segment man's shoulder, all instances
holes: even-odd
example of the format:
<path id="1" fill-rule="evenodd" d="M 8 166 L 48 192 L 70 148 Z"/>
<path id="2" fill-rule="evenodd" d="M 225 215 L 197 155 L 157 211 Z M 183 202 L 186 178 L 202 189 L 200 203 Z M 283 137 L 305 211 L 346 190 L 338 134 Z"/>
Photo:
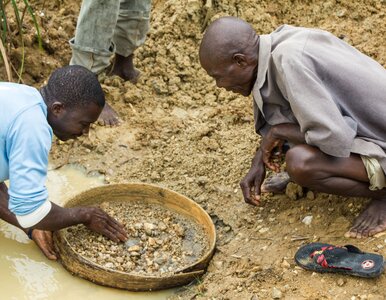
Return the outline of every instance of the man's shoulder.
<path id="1" fill-rule="evenodd" d="M 0 95 L 1 95 L 5 92 L 10 92 L 16 94 L 34 94 L 39 93 L 37 89 L 31 86 L 30 86 L 23 84 L 8 82 L 0 82 Z"/>
<path id="2" fill-rule="evenodd" d="M 323 47 L 323 43 L 331 43 L 333 39 L 337 38 L 330 33 L 323 30 L 314 28 L 296 27 L 289 25 L 283 25 L 272 33 L 272 49 L 271 54 L 275 63 L 292 63 L 294 62 L 299 63 L 304 57 L 304 53 L 311 51 L 311 52 L 318 51 L 318 48 Z"/>
<path id="3" fill-rule="evenodd" d="M 43 99 L 40 93 L 36 88 L 22 84 L 3 82 L 0 85 L 0 103 L 4 110 L 8 116 L 15 115 L 29 107 L 35 106 L 35 105 L 43 103 Z"/>
<path id="4" fill-rule="evenodd" d="M 42 117 L 42 118 L 46 119 L 45 115 L 45 111 L 44 102 L 38 90 L 32 87 L 26 85 L 13 83 L 2 82 L 0 85 L 0 107 L 2 108 L 0 111 L 1 128 L 0 132 L 1 136 L 5 136 L 10 128 L 18 118 L 26 112 L 30 110 L 35 110 L 36 118 Z"/>

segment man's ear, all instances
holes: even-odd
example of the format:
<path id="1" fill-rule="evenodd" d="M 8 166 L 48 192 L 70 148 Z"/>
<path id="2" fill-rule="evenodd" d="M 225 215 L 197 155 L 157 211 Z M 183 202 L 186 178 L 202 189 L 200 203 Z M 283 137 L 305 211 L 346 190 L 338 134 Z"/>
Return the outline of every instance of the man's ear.
<path id="1" fill-rule="evenodd" d="M 234 62 L 238 65 L 243 68 L 247 66 L 248 64 L 247 59 L 245 55 L 240 53 L 235 53 L 237 54 L 234 54 L 232 58 Z"/>
<path id="2" fill-rule="evenodd" d="M 60 102 L 56 101 L 54 102 L 50 105 L 50 109 L 51 111 L 55 116 L 59 116 L 65 109 L 64 104 Z"/>

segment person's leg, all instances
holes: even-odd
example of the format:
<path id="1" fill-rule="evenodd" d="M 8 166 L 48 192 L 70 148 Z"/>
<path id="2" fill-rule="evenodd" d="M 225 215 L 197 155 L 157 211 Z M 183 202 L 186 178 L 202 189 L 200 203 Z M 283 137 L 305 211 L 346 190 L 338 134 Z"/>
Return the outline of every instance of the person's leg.
<path id="1" fill-rule="evenodd" d="M 97 74 L 104 70 L 110 63 L 110 59 L 114 52 L 113 37 L 118 18 L 119 10 L 119 0 L 112 0 L 108 1 L 100 0 L 83 0 L 77 22 L 75 37 L 70 40 L 70 45 L 72 49 L 72 57 L 69 65 L 80 65 L 85 67 Z"/>
<path id="2" fill-rule="evenodd" d="M 114 45 L 112 42 L 114 31 L 117 23 L 119 11 L 119 0 L 111 0 L 107 1 L 101 0 L 83 0 L 76 28 L 75 37 L 70 40 L 70 45 L 72 49 L 72 57 L 69 65 L 82 65 L 96 74 L 103 72 L 110 63 L 110 59 L 114 52 Z M 107 102 L 99 118 L 100 123 L 107 125 L 114 125 L 118 124 L 118 115 Z"/>
<path id="3" fill-rule="evenodd" d="M 140 73 L 134 66 L 133 61 L 134 51 L 145 42 L 146 35 L 150 27 L 150 20 L 151 0 L 121 0 L 118 20 L 115 30 L 113 40 L 116 47 L 115 55 L 113 65 L 110 74 L 117 75 L 126 80 L 136 83 L 140 74 Z"/>
<path id="4" fill-rule="evenodd" d="M 386 189 L 373 191 L 369 189 L 369 181 L 365 166 L 360 156 L 353 154 L 347 158 L 339 158 L 330 156 L 325 154 L 316 148 L 306 145 L 298 145 L 287 152 L 286 157 L 287 171 L 293 181 L 302 186 L 318 191 L 338 195 L 360 197 L 369 197 L 373 199 L 369 206 L 365 210 L 355 221 L 347 235 L 351 237 L 365 237 L 370 236 L 382 231 L 386 230 Z"/>

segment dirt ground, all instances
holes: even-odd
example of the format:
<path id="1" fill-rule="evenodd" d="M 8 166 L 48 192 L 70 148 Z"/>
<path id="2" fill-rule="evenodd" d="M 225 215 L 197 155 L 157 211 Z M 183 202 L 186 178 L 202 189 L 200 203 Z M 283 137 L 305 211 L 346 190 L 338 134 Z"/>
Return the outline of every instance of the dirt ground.
<path id="1" fill-rule="evenodd" d="M 252 100 L 217 88 L 198 63 L 198 47 L 204 25 L 222 15 L 239 16 L 252 23 L 258 33 L 269 33 L 283 23 L 326 29 L 386 66 L 385 22 L 386 0 L 363 1 L 341 0 L 313 1 L 279 0 L 275 1 L 237 0 L 213 0 L 212 8 L 204 5 L 210 0 L 154 0 L 150 32 L 146 42 L 136 53 L 135 64 L 143 73 L 137 86 L 115 78 L 101 77 L 108 99 L 121 116 L 122 124 L 115 128 L 94 127 L 89 137 L 60 144 L 55 141 L 50 158 L 55 167 L 70 163 L 83 165 L 89 174 L 97 172 L 105 174 L 107 182 L 115 183 L 139 181 L 157 184 L 184 194 L 202 205 L 211 216 L 216 225 L 218 236 L 217 250 L 206 274 L 198 283 L 180 290 L 174 299 L 385 299 L 386 274 L 375 280 L 360 279 L 336 275 L 322 275 L 302 270 L 295 266 L 293 257 L 298 247 L 307 242 L 318 241 L 340 244 L 352 243 L 365 250 L 386 255 L 386 235 L 364 240 L 353 240 L 342 237 L 355 217 L 363 208 L 367 200 L 339 197 L 321 194 L 292 200 L 287 195 L 265 195 L 261 208 L 245 205 L 238 183 L 247 172 L 259 139 L 253 130 Z M 74 34 L 80 1 L 39 1 L 31 1 L 37 10 L 42 27 L 45 52 L 38 52 L 35 39 L 28 39 L 25 82 L 39 87 L 54 68 L 68 64 L 71 54 L 67 40 Z M 308 226 L 301 222 L 305 216 L 313 216 L 312 223 Z M 20 60 L 20 50 L 14 50 L 13 61 Z M 32 27 L 26 31 L 33 33 Z"/>

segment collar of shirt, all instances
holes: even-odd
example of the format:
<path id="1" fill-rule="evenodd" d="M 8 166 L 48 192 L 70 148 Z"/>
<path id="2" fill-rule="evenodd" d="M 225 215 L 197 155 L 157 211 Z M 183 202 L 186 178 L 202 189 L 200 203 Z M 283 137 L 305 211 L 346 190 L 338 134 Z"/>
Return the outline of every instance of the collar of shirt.
<path id="1" fill-rule="evenodd" d="M 260 90 L 264 83 L 266 79 L 266 75 L 268 68 L 269 61 L 271 52 L 271 39 L 270 35 L 260 35 L 259 44 L 258 67 L 257 74 L 257 78 L 252 90 L 253 97 L 259 109 L 263 115 L 263 102 L 260 94 Z"/>

